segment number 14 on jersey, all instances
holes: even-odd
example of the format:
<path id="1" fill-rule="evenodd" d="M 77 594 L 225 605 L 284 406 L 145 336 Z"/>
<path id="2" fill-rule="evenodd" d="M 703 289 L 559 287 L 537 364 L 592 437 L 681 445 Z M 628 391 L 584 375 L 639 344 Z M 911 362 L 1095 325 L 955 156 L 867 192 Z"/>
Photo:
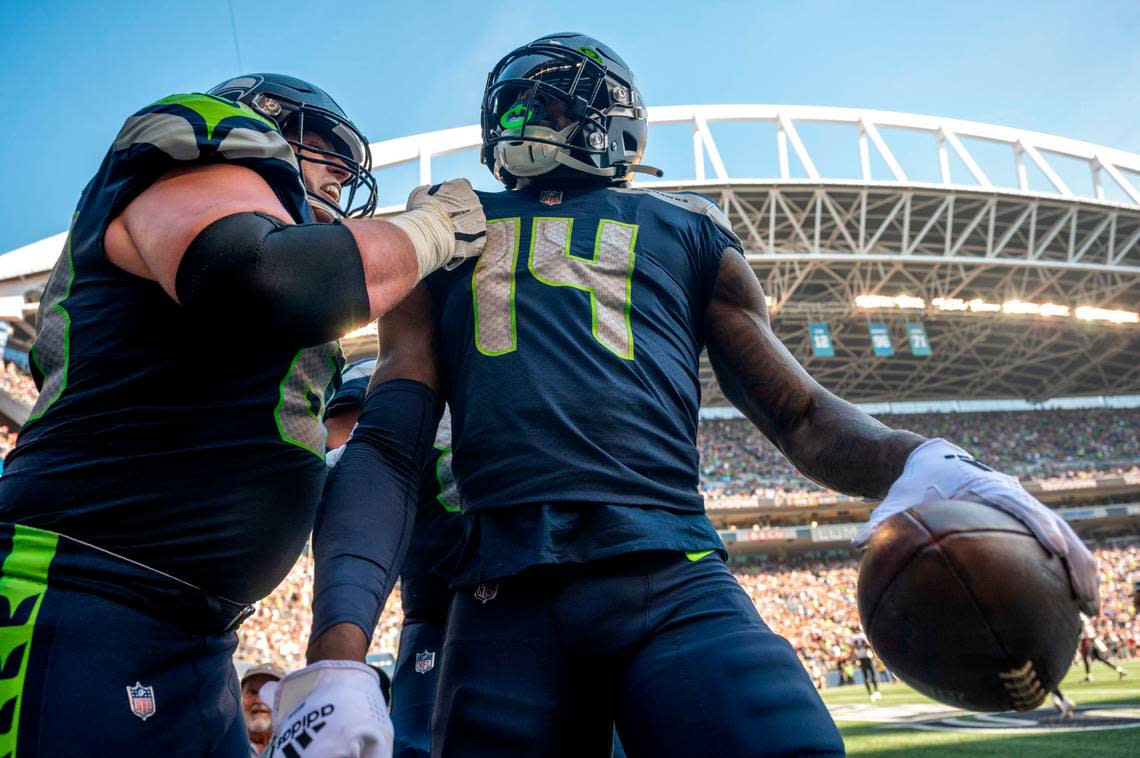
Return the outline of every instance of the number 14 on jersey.
<path id="1" fill-rule="evenodd" d="M 634 360 L 634 341 L 630 318 L 637 226 L 603 218 L 598 224 L 592 258 L 581 257 L 571 254 L 571 238 L 574 218 L 534 218 L 527 264 L 530 272 L 539 283 L 554 287 L 571 287 L 589 293 L 592 334 L 601 345 L 622 359 Z M 516 282 L 522 219 L 517 217 L 487 221 L 487 245 L 472 274 L 472 294 L 475 322 L 475 340 L 477 349 L 486 356 L 504 355 L 517 349 Z"/>

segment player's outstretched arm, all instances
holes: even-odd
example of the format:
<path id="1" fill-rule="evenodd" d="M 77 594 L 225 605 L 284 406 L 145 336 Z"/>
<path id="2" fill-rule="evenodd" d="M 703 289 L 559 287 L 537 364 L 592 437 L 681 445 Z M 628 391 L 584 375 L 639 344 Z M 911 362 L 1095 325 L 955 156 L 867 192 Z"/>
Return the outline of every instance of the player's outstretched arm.
<path id="1" fill-rule="evenodd" d="M 1095 560 L 1066 521 L 1032 497 L 1017 481 L 978 462 L 964 450 L 940 438 L 927 440 L 911 432 L 892 430 L 831 393 L 814 381 L 772 333 L 760 284 L 742 256 L 734 250 L 725 251 L 706 317 L 706 337 L 710 360 L 725 394 L 804 474 L 833 490 L 882 500 L 854 542 L 858 547 L 866 544 L 877 527 L 894 514 L 930 500 L 965 500 L 986 504 L 1016 517 L 1031 529 L 1039 542 L 1066 563 L 1073 595 L 1087 612 L 1095 614 L 1099 605 Z"/>
<path id="2" fill-rule="evenodd" d="M 312 635 L 307 653 L 309 665 L 283 679 L 273 693 L 275 734 L 289 735 L 315 711 L 326 717 L 307 749 L 317 755 L 390 756 L 393 731 L 375 674 L 364 662 L 372 632 L 400 571 L 411 536 L 422 471 L 431 451 L 442 408 L 435 391 L 439 385 L 430 297 L 422 284 L 380 321 L 381 352 L 373 380 L 351 439 L 327 480 L 314 531 L 315 580 Z"/>
<path id="3" fill-rule="evenodd" d="M 410 196 L 407 211 L 391 220 L 360 219 L 330 224 L 295 224 L 269 185 L 254 170 L 230 164 L 200 165 L 169 172 L 137 196 L 110 225 L 104 239 L 108 260 L 126 271 L 157 282 L 174 300 L 206 317 L 221 313 L 251 329 L 286 334 L 305 345 L 330 340 L 384 313 L 402 299 L 420 279 L 451 260 L 479 254 L 485 237 L 485 219 L 478 199 L 465 179 L 417 189 Z"/>
<path id="4" fill-rule="evenodd" d="M 725 251 L 705 318 L 705 335 L 709 358 L 725 396 L 770 439 L 797 468 L 814 481 L 841 493 L 881 499 L 900 474 L 910 453 L 925 439 L 912 432 L 893 430 L 826 390 L 805 371 L 772 331 L 760 283 L 742 255 L 731 249 Z"/>

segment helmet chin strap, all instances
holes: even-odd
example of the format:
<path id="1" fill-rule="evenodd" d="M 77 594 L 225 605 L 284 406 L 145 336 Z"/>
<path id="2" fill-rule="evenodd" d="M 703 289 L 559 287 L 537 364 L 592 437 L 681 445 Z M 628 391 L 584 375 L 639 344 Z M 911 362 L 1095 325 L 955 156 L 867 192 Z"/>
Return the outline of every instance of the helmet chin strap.
<path id="1" fill-rule="evenodd" d="M 579 125 L 575 123 L 559 131 L 544 127 L 533 127 L 528 130 L 527 135 L 562 144 L 538 143 L 528 141 L 525 136 L 513 143 L 500 143 L 496 148 L 496 159 L 506 171 L 517 177 L 533 177 L 545 174 L 560 165 L 588 175 L 602 177 L 622 177 L 629 173 L 641 173 L 662 177 L 664 173 L 654 167 L 637 164 L 623 164 L 602 168 L 573 157 L 566 143 L 573 132 Z"/>
<path id="2" fill-rule="evenodd" d="M 332 204 L 324 198 L 310 191 L 305 191 L 309 205 L 313 208 L 320 208 L 325 211 L 335 220 L 343 220 L 345 215 L 342 209 Z"/>
<path id="3" fill-rule="evenodd" d="M 620 174 L 633 173 L 642 173 L 657 177 L 662 177 L 663 173 L 660 169 L 650 166 L 638 164 L 621 164 L 617 166 L 602 169 L 575 158 L 565 149 L 560 149 L 554 154 L 554 159 L 557 163 L 588 174 L 605 177 L 614 177 Z"/>

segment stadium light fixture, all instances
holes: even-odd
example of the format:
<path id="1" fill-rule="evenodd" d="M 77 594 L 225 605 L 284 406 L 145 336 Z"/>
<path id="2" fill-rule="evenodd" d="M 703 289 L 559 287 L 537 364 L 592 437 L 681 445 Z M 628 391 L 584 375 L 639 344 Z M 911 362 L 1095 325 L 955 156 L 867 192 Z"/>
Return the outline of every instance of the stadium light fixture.
<path id="1" fill-rule="evenodd" d="M 914 309 L 921 310 L 926 308 L 926 302 L 921 298 L 905 295 L 892 296 L 874 295 L 860 295 L 855 298 L 856 306 L 863 308 L 887 308 Z"/>
<path id="2" fill-rule="evenodd" d="M 1002 307 L 1000 304 L 994 303 L 989 303 L 977 298 L 970 300 L 968 304 L 971 312 L 997 312 L 1001 311 Z"/>
<path id="3" fill-rule="evenodd" d="M 980 298 L 971 299 L 938 297 L 931 300 L 929 304 L 939 311 L 953 312 L 998 313 L 1013 315 L 1034 315 L 1046 318 L 1065 317 L 1075 317 L 1084 320 L 1118 323 L 1140 323 L 1140 314 L 1130 311 L 1103 309 L 1090 306 L 1082 306 L 1074 310 L 1069 306 L 1052 303 L 1035 303 L 1012 299 L 1002 303 L 988 302 Z M 908 296 L 860 295 L 855 298 L 856 307 L 867 309 L 926 309 L 926 304 L 922 298 Z"/>
<path id="4" fill-rule="evenodd" d="M 932 303 L 938 310 L 947 311 L 966 311 L 968 308 L 966 301 L 960 298 L 933 298 Z"/>
<path id="5" fill-rule="evenodd" d="M 1136 323 L 1140 322 L 1140 313 L 1118 310 L 1103 309 L 1089 306 L 1082 306 L 1077 308 L 1075 313 L 1076 317 L 1083 320 L 1104 321 L 1115 323 Z"/>
<path id="6" fill-rule="evenodd" d="M 1045 303 L 1040 306 L 1040 315 L 1044 317 L 1054 317 L 1058 316 L 1067 317 L 1071 315 L 1071 309 L 1067 306 L 1059 305 L 1051 303 Z"/>

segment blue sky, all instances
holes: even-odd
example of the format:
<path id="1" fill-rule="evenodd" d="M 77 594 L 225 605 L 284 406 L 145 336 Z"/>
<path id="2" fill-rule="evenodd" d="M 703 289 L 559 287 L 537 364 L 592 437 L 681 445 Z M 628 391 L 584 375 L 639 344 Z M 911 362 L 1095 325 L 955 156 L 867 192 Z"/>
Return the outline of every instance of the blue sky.
<path id="1" fill-rule="evenodd" d="M 950 116 L 1045 131 L 1140 153 L 1140 43 L 1140 2 L 888 2 L 654 1 L 593 4 L 552 0 L 543 3 L 487 2 L 251 2 L 239 0 L 76 2 L 6 2 L 0 13 L 0 81 L 7 137 L 0 144 L 5 180 L 0 193 L 0 252 L 63 230 L 79 195 L 125 117 L 137 108 L 172 92 L 201 90 L 242 71 L 278 71 L 306 78 L 329 90 L 372 141 L 476 122 L 485 73 L 507 50 L 549 31 L 575 30 L 594 35 L 616 49 L 636 71 L 649 104 L 776 103 L 852 106 Z M 385 205 L 400 202 L 408 187 L 382 178 Z M 489 187 L 489 173 L 469 161 L 447 164 L 450 170 L 475 172 L 479 183 Z M 670 163 L 669 146 L 658 145 L 657 163 Z"/>

